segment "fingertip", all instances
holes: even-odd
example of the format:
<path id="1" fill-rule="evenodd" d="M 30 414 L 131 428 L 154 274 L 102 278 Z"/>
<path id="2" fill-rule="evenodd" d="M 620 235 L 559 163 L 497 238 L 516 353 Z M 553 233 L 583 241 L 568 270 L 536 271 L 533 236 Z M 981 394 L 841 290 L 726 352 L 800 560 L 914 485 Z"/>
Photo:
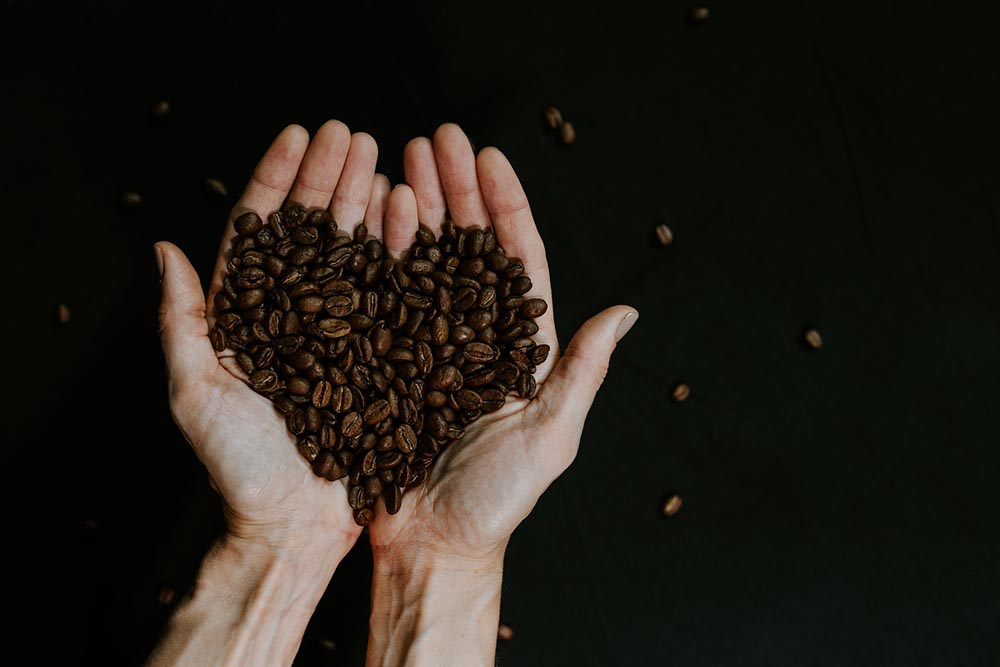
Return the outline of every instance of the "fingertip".
<path id="1" fill-rule="evenodd" d="M 307 147 L 310 137 L 309 132 L 301 125 L 293 123 L 286 126 L 278 135 L 278 139 L 286 141 L 291 144 L 300 144 Z"/>
<path id="2" fill-rule="evenodd" d="M 373 136 L 365 132 L 354 132 L 351 136 L 352 147 L 356 146 L 367 154 L 368 153 L 374 153 L 377 157 L 378 151 L 378 146 L 376 141 Z"/>
<path id="3" fill-rule="evenodd" d="M 346 124 L 336 119 L 328 119 L 317 131 L 317 137 L 320 133 L 329 134 L 336 134 L 346 138 L 350 138 L 351 134 L 350 130 Z"/>
<path id="4" fill-rule="evenodd" d="M 404 148 L 404 156 L 415 151 L 431 147 L 431 140 L 427 137 L 419 136 L 408 141 Z"/>

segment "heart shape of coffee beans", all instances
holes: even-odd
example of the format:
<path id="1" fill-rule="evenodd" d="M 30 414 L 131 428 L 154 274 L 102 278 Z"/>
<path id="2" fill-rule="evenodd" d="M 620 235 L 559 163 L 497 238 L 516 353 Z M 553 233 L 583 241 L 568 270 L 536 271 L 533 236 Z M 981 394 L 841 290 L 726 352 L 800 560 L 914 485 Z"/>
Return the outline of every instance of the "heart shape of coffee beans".
<path id="1" fill-rule="evenodd" d="M 262 219 L 255 211 L 237 217 L 228 274 L 215 298 L 217 320 L 209 335 L 216 350 L 232 349 L 252 388 L 271 399 L 316 475 L 334 481 L 348 476 L 348 498 L 357 523 L 364 526 L 373 518 L 373 505 L 381 496 L 390 515 L 399 511 L 405 490 L 422 484 L 440 451 L 465 434 L 465 428 L 484 414 L 501 409 L 511 391 L 528 400 L 536 395 L 535 368 L 546 360 L 550 347 L 533 342 L 537 319 L 548 309 L 545 300 L 524 297 L 533 287 L 521 261 L 507 256 L 491 231 L 445 223 L 440 238 L 421 225 L 405 260 L 390 259 L 381 240 L 370 237 L 364 223 L 348 235 L 325 210 L 311 210 L 292 203 Z"/>

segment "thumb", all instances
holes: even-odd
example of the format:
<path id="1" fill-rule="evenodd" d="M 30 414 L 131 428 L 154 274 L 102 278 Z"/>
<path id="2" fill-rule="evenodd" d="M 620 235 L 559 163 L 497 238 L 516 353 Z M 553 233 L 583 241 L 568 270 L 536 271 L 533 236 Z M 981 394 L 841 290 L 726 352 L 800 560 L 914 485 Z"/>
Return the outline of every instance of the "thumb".
<path id="1" fill-rule="evenodd" d="M 605 310 L 587 320 L 576 333 L 546 380 L 542 389 L 544 396 L 543 404 L 556 413 L 553 417 L 581 432 L 587 414 L 608 370 L 611 355 L 617 344 L 638 320 L 638 311 L 628 306 L 618 305 Z"/>
<path id="2" fill-rule="evenodd" d="M 194 268 L 181 250 L 170 242 L 159 242 L 154 245 L 154 254 L 161 277 L 162 296 L 159 311 L 159 331 L 170 380 L 182 382 L 195 379 L 199 373 L 216 366 L 218 362 L 208 336 L 208 324 L 206 318 L 206 303 L 199 278 Z"/>

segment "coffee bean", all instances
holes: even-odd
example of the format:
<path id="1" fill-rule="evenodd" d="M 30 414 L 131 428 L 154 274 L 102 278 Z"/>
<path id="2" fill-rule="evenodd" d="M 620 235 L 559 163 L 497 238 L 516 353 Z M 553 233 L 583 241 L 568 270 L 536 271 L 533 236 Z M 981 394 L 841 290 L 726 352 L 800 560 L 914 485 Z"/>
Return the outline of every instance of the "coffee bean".
<path id="1" fill-rule="evenodd" d="M 673 235 L 671 229 L 666 224 L 660 223 L 654 228 L 654 232 L 659 245 L 666 246 L 672 243 L 673 239 Z"/>
<path id="2" fill-rule="evenodd" d="M 688 11 L 687 16 L 688 22 L 692 25 L 698 26 L 707 23 L 711 17 L 710 9 L 704 5 L 696 5 Z"/>
<path id="3" fill-rule="evenodd" d="M 396 447 L 402 452 L 408 454 L 415 450 L 417 443 L 417 437 L 412 427 L 408 424 L 404 423 L 399 426 L 395 429 L 394 436 Z"/>
<path id="4" fill-rule="evenodd" d="M 237 217 L 234 223 L 234 227 L 237 233 L 244 236 L 249 236 L 257 233 L 263 227 L 263 223 L 257 212 L 249 211 Z"/>
<path id="5" fill-rule="evenodd" d="M 534 376 L 528 373 L 522 373 L 518 378 L 516 385 L 518 394 L 522 397 L 530 399 L 535 396 L 537 389 L 537 384 Z"/>
<path id="6" fill-rule="evenodd" d="M 546 128 L 551 131 L 556 130 L 563 121 L 562 115 L 558 108 L 552 106 L 548 106 L 543 111 L 543 120 Z"/>
<path id="7" fill-rule="evenodd" d="M 384 399 L 380 399 L 373 402 L 366 407 L 363 413 L 363 420 L 365 424 L 372 425 L 382 421 L 389 416 L 390 408 L 389 402 Z"/>
<path id="8" fill-rule="evenodd" d="M 322 337 L 329 339 L 333 339 L 340 338 L 349 334 L 351 330 L 351 324 L 344 320 L 333 318 L 325 318 L 316 323 L 317 330 Z"/>
<path id="9" fill-rule="evenodd" d="M 808 329 L 805 333 L 803 338 L 808 347 L 814 350 L 818 350 L 822 348 L 823 344 L 822 336 L 818 330 L 814 329 Z"/>
<path id="10" fill-rule="evenodd" d="M 575 141 L 576 136 L 574 126 L 568 121 L 563 121 L 558 127 L 556 131 L 559 143 L 565 146 L 572 145 Z"/>
<path id="11" fill-rule="evenodd" d="M 388 514 L 392 515 L 397 513 L 401 509 L 402 496 L 402 492 L 399 487 L 394 484 L 390 484 L 385 488 L 384 495 L 385 506 Z"/>
<path id="12" fill-rule="evenodd" d="M 547 311 L 547 303 L 543 300 L 539 298 L 527 299 L 521 306 L 520 310 L 522 317 L 530 318 L 534 319 L 542 316 Z"/>
<path id="13" fill-rule="evenodd" d="M 678 383 L 674 388 L 672 392 L 672 397 L 675 402 L 684 402 L 690 395 L 691 391 L 689 386 L 684 383 Z"/>
<path id="14" fill-rule="evenodd" d="M 370 523 L 374 516 L 374 514 L 372 510 L 368 508 L 363 508 L 354 512 L 354 519 L 357 525 L 362 526 L 366 526 Z"/>
<path id="15" fill-rule="evenodd" d="M 225 197 L 228 193 L 226 187 L 220 180 L 213 178 L 206 178 L 203 183 L 203 186 L 206 192 L 211 195 L 217 197 Z"/>
<path id="16" fill-rule="evenodd" d="M 513 637 L 513 629 L 508 625 L 504 624 L 500 624 L 498 628 L 498 639 L 505 641 L 510 641 Z"/>
<path id="17" fill-rule="evenodd" d="M 341 433 L 346 437 L 355 437 L 361 434 L 363 426 L 363 419 L 359 413 L 353 411 L 345 414 L 341 421 Z"/>
<path id="18" fill-rule="evenodd" d="M 150 114 L 154 119 L 161 120 L 169 114 L 171 107 L 169 101 L 162 100 L 153 104 L 150 110 Z"/>
<path id="19" fill-rule="evenodd" d="M 121 194 L 119 202 L 123 208 L 136 208 L 142 204 L 142 198 L 140 194 L 135 192 L 125 192 Z"/>
<path id="20" fill-rule="evenodd" d="M 682 506 L 682 500 L 680 496 L 675 493 L 669 493 L 667 496 L 662 505 L 662 514 L 665 516 L 672 516 L 679 512 Z"/>

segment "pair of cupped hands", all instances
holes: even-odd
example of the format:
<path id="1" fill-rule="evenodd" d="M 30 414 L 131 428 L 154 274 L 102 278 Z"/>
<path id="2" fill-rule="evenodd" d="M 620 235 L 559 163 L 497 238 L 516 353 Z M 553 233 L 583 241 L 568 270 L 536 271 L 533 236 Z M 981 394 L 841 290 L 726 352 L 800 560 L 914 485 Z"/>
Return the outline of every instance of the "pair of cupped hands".
<path id="1" fill-rule="evenodd" d="M 363 222 L 371 235 L 383 238 L 390 256 L 404 257 L 421 223 L 439 235 L 447 216 L 458 226 L 491 228 L 508 255 L 521 258 L 534 286 L 531 294 L 550 303 L 534 339 L 551 347 L 550 357 L 537 369 L 538 393 L 533 401 L 511 396 L 503 408 L 469 425 L 463 438 L 442 451 L 424 485 L 409 490 L 398 513 L 390 516 L 378 502 L 368 532 L 374 564 L 369 664 L 493 664 L 503 557 L 510 534 L 529 513 L 546 487 L 570 465 L 576 454 L 587 413 L 607 371 L 612 350 L 639 316 L 630 306 L 612 306 L 584 323 L 565 350 L 560 351 L 553 318 L 553 300 L 545 251 L 522 187 L 505 155 L 492 146 L 475 153 L 465 133 L 453 123 L 440 126 L 431 138 L 415 138 L 404 149 L 405 183 L 392 187 L 384 175 L 375 173 L 378 149 L 373 138 L 331 119 L 311 137 L 300 125 L 287 126 L 267 149 L 229 218 L 206 298 L 196 271 L 178 247 L 162 241 L 153 248 L 163 284 L 159 323 L 167 370 L 170 407 L 175 421 L 204 465 L 223 502 L 227 531 L 207 557 L 192 594 L 181 604 L 154 658 L 156 664 L 291 664 L 310 616 L 336 568 L 362 532 L 353 520 L 344 482 L 330 483 L 314 475 L 269 399 L 249 388 L 231 350 L 216 353 L 207 335 L 214 321 L 214 294 L 222 287 L 236 217 L 251 209 L 264 216 L 289 201 L 328 209 L 345 232 Z"/>

